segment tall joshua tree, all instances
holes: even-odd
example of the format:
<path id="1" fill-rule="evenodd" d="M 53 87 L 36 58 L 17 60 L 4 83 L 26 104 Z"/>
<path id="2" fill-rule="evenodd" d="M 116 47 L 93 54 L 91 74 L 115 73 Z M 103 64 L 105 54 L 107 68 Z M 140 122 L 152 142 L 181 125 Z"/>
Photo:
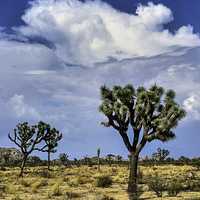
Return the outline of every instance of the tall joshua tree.
<path id="1" fill-rule="evenodd" d="M 32 152 L 36 150 L 40 150 L 40 148 L 38 146 L 42 141 L 45 137 L 45 134 L 38 129 L 38 126 L 30 126 L 27 121 L 23 123 L 19 123 L 14 130 L 14 133 L 12 134 L 8 134 L 9 139 L 13 142 L 20 148 L 22 155 L 21 171 L 19 176 L 21 177 L 23 176 L 24 168 L 26 164 L 28 157 Z"/>
<path id="2" fill-rule="evenodd" d="M 146 144 L 151 142 L 154 140 L 160 140 L 164 142 L 174 138 L 175 136 L 174 132 L 171 130 L 176 127 L 178 123 L 186 114 L 186 113 L 179 105 L 175 100 L 175 92 L 172 90 L 168 90 L 165 92 L 163 88 L 155 85 L 147 89 L 143 87 L 139 87 L 136 89 L 131 85 L 126 85 L 125 87 L 115 86 L 111 89 L 110 89 L 105 86 L 101 86 L 101 94 L 102 102 L 99 108 L 102 113 L 107 117 L 107 121 L 101 123 L 105 126 L 114 128 L 119 134 L 123 140 L 126 147 L 130 154 L 130 172 L 129 176 L 128 189 L 129 193 L 137 195 L 137 175 L 138 161 L 139 155 L 142 150 Z M 129 131 L 133 133 L 133 140 L 129 137 L 128 132 L 129 127 L 132 129 Z"/>
<path id="3" fill-rule="evenodd" d="M 48 170 L 50 170 L 50 155 L 51 153 L 55 153 L 57 151 L 56 148 L 58 146 L 58 142 L 62 139 L 62 135 L 57 129 L 53 128 L 48 124 L 42 121 L 38 123 L 38 128 L 42 134 L 43 133 L 45 135 L 44 142 L 45 143 L 43 147 L 37 150 L 44 152 L 47 152 L 48 156 Z"/>

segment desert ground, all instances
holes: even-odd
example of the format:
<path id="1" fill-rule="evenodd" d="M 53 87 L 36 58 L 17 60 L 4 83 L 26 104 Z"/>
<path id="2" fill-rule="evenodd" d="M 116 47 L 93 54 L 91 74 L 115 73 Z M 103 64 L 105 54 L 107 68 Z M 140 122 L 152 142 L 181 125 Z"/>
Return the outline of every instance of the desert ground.
<path id="1" fill-rule="evenodd" d="M 111 166 L 103 165 L 99 172 L 97 166 L 84 166 L 76 167 L 54 166 L 49 173 L 45 167 L 28 167 L 23 178 L 18 178 L 19 168 L 2 168 L 0 172 L 0 200 L 45 200 L 49 199 L 60 200 L 74 199 L 93 200 L 126 200 L 130 199 L 126 191 L 128 178 L 128 170 L 127 166 L 121 166 L 115 165 Z M 140 166 L 140 175 L 139 186 L 140 196 L 138 199 L 160 200 L 158 199 L 171 200 L 195 200 L 200 199 L 200 192 L 199 188 L 200 172 L 197 168 L 185 165 L 183 166 L 166 165 L 158 166 Z M 163 197 L 157 197 L 156 193 L 149 188 L 148 180 L 154 175 L 158 175 L 158 177 L 162 177 L 165 181 L 171 180 L 172 182 L 176 179 L 180 180 L 180 184 L 185 185 L 185 190 L 180 192 L 174 197 L 170 197 L 167 191 L 163 191 Z M 97 182 L 98 178 L 104 176 L 111 177 L 112 183 L 105 186 L 99 185 Z M 190 189 L 188 189 L 188 185 L 190 185 Z"/>

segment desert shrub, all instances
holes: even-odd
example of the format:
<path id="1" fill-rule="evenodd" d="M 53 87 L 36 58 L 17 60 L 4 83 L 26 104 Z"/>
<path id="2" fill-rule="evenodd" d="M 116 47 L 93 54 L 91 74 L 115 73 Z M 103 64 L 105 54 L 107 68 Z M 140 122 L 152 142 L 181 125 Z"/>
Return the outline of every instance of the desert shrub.
<path id="1" fill-rule="evenodd" d="M 53 176 L 50 172 L 46 170 L 43 170 L 37 173 L 40 177 L 47 178 L 52 178 Z"/>
<path id="2" fill-rule="evenodd" d="M 65 193 L 68 200 L 69 199 L 79 198 L 82 196 L 80 194 L 75 192 L 69 191 L 68 191 Z"/>
<path id="3" fill-rule="evenodd" d="M 6 186 L 4 184 L 0 184 L 0 193 L 2 193 L 6 192 Z"/>
<path id="4" fill-rule="evenodd" d="M 186 180 L 185 185 L 185 190 L 196 191 L 200 191 L 200 180 L 196 179 L 198 180 L 192 179 L 194 180 Z"/>
<path id="5" fill-rule="evenodd" d="M 38 181 L 37 181 L 33 183 L 31 187 L 32 187 L 33 192 L 35 192 L 40 188 L 48 185 L 48 184 L 47 180 L 43 179 Z"/>
<path id="6" fill-rule="evenodd" d="M 173 179 L 169 181 L 168 182 L 166 186 L 167 191 L 169 196 L 173 197 L 178 195 L 178 193 L 179 193 L 184 189 L 183 187 L 182 180 L 178 179 Z"/>
<path id="7" fill-rule="evenodd" d="M 6 171 L 6 167 L 2 166 L 0 168 L 1 171 Z"/>
<path id="8" fill-rule="evenodd" d="M 163 178 L 159 177 L 158 173 L 154 174 L 156 175 L 149 176 L 147 182 L 149 189 L 150 189 L 156 193 L 157 197 L 162 197 L 163 193 L 164 189 L 165 191 L 166 186 L 166 182 Z"/>
<path id="9" fill-rule="evenodd" d="M 23 179 L 21 179 L 20 182 L 21 185 L 25 187 L 29 187 L 31 185 L 30 181 Z"/>
<path id="10" fill-rule="evenodd" d="M 15 196 L 10 199 L 12 200 L 22 200 L 19 195 L 15 195 Z"/>
<path id="11" fill-rule="evenodd" d="M 143 184 L 144 183 L 143 178 L 143 173 L 141 169 L 138 169 L 138 173 L 137 171 L 138 177 L 138 182 L 139 184 Z"/>
<path id="12" fill-rule="evenodd" d="M 107 187 L 108 187 L 112 185 L 113 182 L 111 176 L 107 175 L 105 175 L 97 177 L 96 184 L 97 187 L 104 187 L 102 188 Z"/>
<path id="13" fill-rule="evenodd" d="M 60 187 L 60 185 L 61 184 L 57 183 L 53 185 L 52 190 L 52 196 L 61 196 L 62 194 Z"/>
<path id="14" fill-rule="evenodd" d="M 117 168 L 112 168 L 111 170 L 113 175 L 116 175 L 117 173 Z"/>
<path id="15" fill-rule="evenodd" d="M 77 178 L 77 182 L 78 186 L 80 184 L 85 184 L 91 181 L 90 180 L 88 177 L 80 176 Z"/>
<path id="16" fill-rule="evenodd" d="M 9 183 L 7 184 L 6 185 L 6 193 L 9 194 L 15 194 L 16 193 L 16 189 L 14 185 Z"/>
<path id="17" fill-rule="evenodd" d="M 78 179 L 71 179 L 66 183 L 71 187 L 78 187 L 79 185 L 78 181 L 76 180 Z"/>
<path id="18" fill-rule="evenodd" d="M 95 198 L 95 200 L 114 200 L 114 198 L 106 195 L 98 194 L 97 194 Z"/>

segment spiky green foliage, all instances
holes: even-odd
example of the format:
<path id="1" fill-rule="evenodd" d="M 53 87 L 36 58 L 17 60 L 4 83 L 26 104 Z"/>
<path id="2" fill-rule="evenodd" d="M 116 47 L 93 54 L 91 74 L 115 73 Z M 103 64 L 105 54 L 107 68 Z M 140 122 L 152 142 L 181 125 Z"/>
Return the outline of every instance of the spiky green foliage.
<path id="1" fill-rule="evenodd" d="M 56 147 L 58 146 L 58 142 L 62 139 L 62 133 L 61 133 L 56 129 L 51 127 L 50 124 L 48 124 L 44 122 L 40 121 L 38 124 L 38 127 L 39 131 L 45 135 L 44 140 L 45 144 L 42 149 L 40 150 L 44 152 L 48 152 L 55 153 L 56 151 Z"/>
<path id="2" fill-rule="evenodd" d="M 39 130 L 37 125 L 29 125 L 28 122 L 23 122 L 25 123 L 19 123 L 15 129 L 14 128 L 14 133 L 13 135 L 9 134 L 8 136 L 10 140 L 16 144 L 20 149 L 23 154 L 27 154 L 28 155 L 33 151 L 40 148 L 37 145 L 45 138 L 45 134 Z"/>
<path id="3" fill-rule="evenodd" d="M 102 102 L 99 109 L 108 119 L 109 121 L 101 123 L 107 127 L 112 127 L 118 131 L 122 137 L 127 148 L 131 153 L 136 151 L 139 153 L 143 147 L 146 143 L 156 139 L 164 142 L 174 138 L 176 136 L 172 130 L 177 126 L 179 121 L 184 117 L 185 117 L 186 113 L 181 107 L 175 100 L 175 93 L 172 89 L 165 92 L 163 88 L 156 85 L 154 85 L 148 89 L 143 87 L 139 87 L 136 89 L 130 84 L 123 87 L 119 86 L 115 86 L 111 89 L 105 86 L 101 86 L 101 96 Z M 130 125 L 133 130 L 134 135 L 132 143 L 129 138 L 127 132 Z M 143 136 L 141 141 L 139 143 L 139 136 L 143 131 Z"/>
<path id="4" fill-rule="evenodd" d="M 39 147 L 39 145 L 44 139 L 46 137 L 45 132 L 41 131 L 37 125 L 29 125 L 28 122 L 23 122 L 25 123 L 19 123 L 15 129 L 13 134 L 8 134 L 9 139 L 17 145 L 20 149 L 23 156 L 20 176 L 24 175 L 23 174 L 23 170 L 26 163 L 28 157 L 33 151 L 42 149 L 42 147 Z"/>
<path id="5" fill-rule="evenodd" d="M 170 153 L 167 149 L 165 149 L 157 148 L 157 152 L 153 153 L 152 155 L 152 159 L 158 161 L 164 161 Z"/>
<path id="6" fill-rule="evenodd" d="M 59 156 L 59 159 L 63 165 L 66 165 L 68 163 L 69 159 L 68 160 L 69 156 L 65 153 L 61 153 Z"/>
<path id="7" fill-rule="evenodd" d="M 62 133 L 61 133 L 56 129 L 51 127 L 50 124 L 48 124 L 44 122 L 40 121 L 38 124 L 38 126 L 39 132 L 40 132 L 45 135 L 44 140 L 43 140 L 45 144 L 44 145 L 42 148 L 38 149 L 40 151 L 49 153 L 48 154 L 48 169 L 50 169 L 50 155 L 51 153 L 55 153 L 57 151 L 56 148 L 58 146 L 58 142 L 62 139 Z"/>

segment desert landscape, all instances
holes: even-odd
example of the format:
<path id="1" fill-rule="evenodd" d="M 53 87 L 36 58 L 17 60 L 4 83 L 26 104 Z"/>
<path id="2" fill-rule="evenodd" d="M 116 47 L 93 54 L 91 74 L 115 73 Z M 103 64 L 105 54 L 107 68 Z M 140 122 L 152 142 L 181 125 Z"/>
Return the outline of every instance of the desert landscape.
<path id="1" fill-rule="evenodd" d="M 97 166 L 82 166 L 78 167 L 74 166 L 68 167 L 61 166 L 53 167 L 51 172 L 48 172 L 45 167 L 32 167 L 26 170 L 25 176 L 22 178 L 18 178 L 19 168 L 6 168 L 0 171 L 0 199 L 11 200 L 46 200 L 50 199 L 63 200 L 73 199 L 94 200 L 128 200 L 129 198 L 127 191 L 127 187 L 128 173 L 127 166 L 119 166 L 115 164 L 112 166 L 101 166 L 100 173 Z M 144 199 L 157 200 L 161 199 L 172 200 L 196 200 L 200 199 L 200 171 L 194 167 L 186 165 L 181 166 L 167 165 L 155 165 L 152 167 L 144 166 L 140 167 L 139 183 L 140 199 Z M 156 195 L 156 191 L 162 193 L 163 193 L 161 198 Z M 168 187 L 165 183 L 169 183 Z"/>
<path id="2" fill-rule="evenodd" d="M 200 0 L 45 0 L 0 0 L 0 189 L 0 200 L 200 200 L 200 151 L 199 147 L 200 135 L 200 26 Z"/>

